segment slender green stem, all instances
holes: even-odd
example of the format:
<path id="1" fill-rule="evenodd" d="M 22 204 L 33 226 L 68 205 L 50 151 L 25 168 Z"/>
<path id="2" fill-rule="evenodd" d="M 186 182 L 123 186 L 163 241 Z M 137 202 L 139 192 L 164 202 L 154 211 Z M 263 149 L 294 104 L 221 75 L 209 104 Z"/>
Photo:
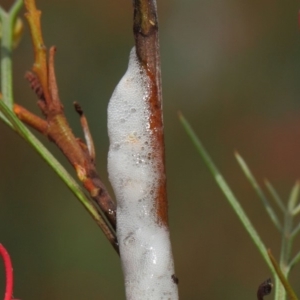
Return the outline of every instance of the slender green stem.
<path id="1" fill-rule="evenodd" d="M 286 209 L 281 198 L 275 189 L 270 182 L 266 179 L 265 180 L 265 184 L 270 193 L 273 198 L 275 202 L 281 210 L 284 214 L 286 210 Z"/>
<path id="2" fill-rule="evenodd" d="M 274 299 L 277 300 L 285 300 L 286 298 L 286 292 L 279 277 L 277 276 L 275 276 L 275 289 L 274 293 L 275 295 Z"/>
<path id="3" fill-rule="evenodd" d="M 288 268 L 289 270 L 288 260 L 291 247 L 291 245 L 289 241 L 289 229 L 290 231 L 292 225 L 291 222 L 290 216 L 288 210 L 285 214 L 284 219 L 284 223 L 282 235 L 281 247 L 279 264 L 282 271 L 284 277 L 287 278 L 288 276 Z M 277 283 L 275 289 L 276 300 L 285 300 L 286 298 L 286 291 L 283 286 L 281 282 L 277 280 Z"/>
<path id="4" fill-rule="evenodd" d="M 299 205 L 295 208 L 298 200 L 300 187 L 299 182 L 296 183 L 292 190 L 288 203 L 287 208 L 284 207 L 283 202 L 271 184 L 266 180 L 265 183 L 268 189 L 276 202 L 281 209 L 284 213 L 284 222 L 282 234 L 282 238 L 280 258 L 280 267 L 285 278 L 288 278 L 290 271 L 295 264 L 299 262 L 300 258 L 300 252 L 290 261 L 291 250 L 294 239 L 300 230 L 300 223 L 292 230 L 293 217 L 298 213 L 297 209 Z M 276 277 L 275 290 L 275 300 L 285 300 L 287 295 L 286 289 L 284 287 L 278 277 Z"/>
<path id="5" fill-rule="evenodd" d="M 24 0 L 16 0 L 12 6 L 9 11 L 9 15 L 10 14 L 12 19 L 11 26 L 13 29 L 15 22 L 15 21 L 19 12 L 23 5 Z"/>
<path id="6" fill-rule="evenodd" d="M 13 105 L 13 95 L 12 72 L 12 59 L 13 33 L 15 21 L 18 13 L 22 6 L 23 2 L 22 0 L 16 0 L 11 8 L 7 14 L 1 7 L 0 14 L 2 29 L 1 54 L 1 90 L 3 97 L 3 101 L 11 110 Z"/>
<path id="7" fill-rule="evenodd" d="M 299 192 L 299 183 L 297 182 L 293 188 L 288 202 L 288 206 L 284 216 L 284 224 L 282 236 L 281 249 L 279 264 L 282 271 L 284 277 L 288 280 L 289 273 L 291 269 L 290 266 L 290 262 L 291 250 L 293 242 L 292 234 L 293 230 L 293 212 L 298 198 Z M 276 294 L 278 295 L 278 299 L 282 300 L 286 299 L 286 291 L 281 283 L 278 283 L 276 289 Z"/>
<path id="8" fill-rule="evenodd" d="M 202 157 L 215 179 L 225 196 L 247 231 L 260 252 L 265 261 L 269 267 L 273 275 L 276 276 L 276 273 L 269 259 L 266 248 L 260 237 L 246 214 L 228 185 L 207 152 L 198 138 L 192 128 L 180 112 L 179 118 L 184 128 L 194 144 L 199 153 Z"/>
<path id="9" fill-rule="evenodd" d="M 295 215 L 295 210 L 298 209 L 294 207 L 296 207 L 299 196 L 300 186 L 299 182 L 297 181 L 292 189 L 292 191 L 289 200 L 288 205 L 288 209 L 291 215 Z"/>
<path id="10" fill-rule="evenodd" d="M 299 204 L 294 208 L 293 213 L 294 216 L 298 214 L 300 211 L 300 204 Z"/>
<path id="11" fill-rule="evenodd" d="M 293 239 L 299 234 L 300 230 L 300 223 L 298 223 L 298 224 L 293 230 L 291 233 L 291 239 Z"/>
<path id="12" fill-rule="evenodd" d="M 289 265 L 289 269 L 291 270 L 296 264 L 300 262 L 300 250 L 290 262 Z"/>
<path id="13" fill-rule="evenodd" d="M 241 168 L 256 192 L 258 196 L 261 200 L 266 210 L 274 224 L 281 233 L 282 230 L 282 226 L 275 212 L 271 206 L 267 198 L 253 175 L 250 169 L 243 158 L 237 153 L 235 153 L 235 156 Z"/>

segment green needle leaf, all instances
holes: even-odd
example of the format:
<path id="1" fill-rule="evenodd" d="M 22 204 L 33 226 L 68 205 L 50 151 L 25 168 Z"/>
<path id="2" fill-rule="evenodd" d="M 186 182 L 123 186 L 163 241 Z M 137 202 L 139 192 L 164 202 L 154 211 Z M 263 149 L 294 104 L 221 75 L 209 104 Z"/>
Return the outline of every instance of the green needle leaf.
<path id="1" fill-rule="evenodd" d="M 293 215 L 296 216 L 300 211 L 300 204 L 299 204 L 294 208 L 293 213 Z"/>
<path id="2" fill-rule="evenodd" d="M 179 119 L 188 135 L 191 139 L 197 150 L 201 156 L 214 177 L 217 183 L 235 212 L 247 231 L 260 252 L 262 256 L 266 262 L 275 277 L 276 273 L 269 259 L 266 248 L 251 222 L 238 201 L 220 172 L 219 171 L 209 155 L 188 122 L 180 112 L 179 114 Z"/>
<path id="3" fill-rule="evenodd" d="M 266 179 L 265 180 L 265 184 L 269 192 L 273 198 L 275 202 L 282 211 L 284 214 L 286 211 L 285 205 L 284 205 L 282 200 L 277 192 L 270 182 Z"/>
<path id="4" fill-rule="evenodd" d="M 282 229 L 282 226 L 275 212 L 271 206 L 267 198 L 258 184 L 252 173 L 250 169 L 243 158 L 241 157 L 239 153 L 235 152 L 235 156 L 242 170 L 254 189 L 261 200 L 269 216 L 273 222 L 274 224 L 281 233 Z"/>
<path id="5" fill-rule="evenodd" d="M 299 182 L 297 181 L 292 189 L 290 197 L 288 203 L 288 209 L 291 215 L 296 215 L 299 208 L 297 206 L 296 210 L 295 207 L 297 203 L 299 195 L 300 187 Z"/>
<path id="6" fill-rule="evenodd" d="M 300 250 L 291 261 L 289 265 L 289 268 L 292 269 L 296 264 L 300 262 Z"/>
<path id="7" fill-rule="evenodd" d="M 291 239 L 293 239 L 299 234 L 300 230 L 300 223 L 298 223 L 298 224 L 291 233 Z"/>
<path id="8" fill-rule="evenodd" d="M 2 8 L 0 9 L 1 29 L 2 33 L 1 42 L 1 91 L 3 96 L 3 100 L 6 105 L 12 110 L 13 101 L 12 74 L 12 59 L 13 37 L 13 31 L 18 12 L 19 12 L 23 4 L 23 0 L 16 0 L 9 11 L 10 12 L 5 12 Z"/>

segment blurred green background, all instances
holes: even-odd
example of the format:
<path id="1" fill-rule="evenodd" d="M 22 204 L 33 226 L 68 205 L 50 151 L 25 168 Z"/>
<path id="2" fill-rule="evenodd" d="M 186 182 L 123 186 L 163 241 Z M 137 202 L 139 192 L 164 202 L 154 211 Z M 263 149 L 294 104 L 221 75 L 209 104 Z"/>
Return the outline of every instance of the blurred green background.
<path id="1" fill-rule="evenodd" d="M 284 199 L 288 198 L 292 186 L 300 176 L 300 37 L 298 25 L 299 1 L 251 0 L 158 0 L 162 70 L 170 226 L 181 299 L 245 299 L 255 299 L 257 286 L 271 275 L 257 250 L 222 194 L 176 118 L 180 109 L 194 127 L 199 136 L 240 200 L 266 244 L 278 258 L 281 237 L 265 213 L 261 203 L 238 167 L 233 155 L 235 148 L 245 158 L 262 185 L 264 177 L 270 180 Z M 12 256 L 15 274 L 15 297 L 22 299 L 106 299 L 125 299 L 119 258 L 88 214 L 55 174 L 27 144 L 1 122 L 0 124 L 0 242 L 6 246 Z M 126 70 L 129 52 L 133 44 L 132 29 L 132 1 L 56 0 L 37 0 L 37 6 L 43 10 L 42 23 L 46 46 L 57 45 L 56 66 L 60 95 L 71 125 L 78 136 L 82 136 L 78 118 L 72 106 L 73 100 L 81 103 L 90 123 L 97 149 L 97 165 L 104 182 L 109 186 L 106 169 L 108 142 L 106 126 L 106 107 L 114 88 Z M 33 56 L 27 23 L 23 39 L 14 56 L 15 101 L 37 113 L 36 98 L 24 78 L 25 71 L 31 69 Z M 41 139 L 69 170 L 74 175 L 66 160 L 50 142 L 40 135 Z M 291 282 L 299 296 L 300 265 L 292 271 Z M 0 295 L 4 294 L 4 274 L 1 262 Z M 0 0 L 3 7 L 8 8 L 13 1 Z M 300 247 L 300 236 L 294 247 L 294 254 Z"/>

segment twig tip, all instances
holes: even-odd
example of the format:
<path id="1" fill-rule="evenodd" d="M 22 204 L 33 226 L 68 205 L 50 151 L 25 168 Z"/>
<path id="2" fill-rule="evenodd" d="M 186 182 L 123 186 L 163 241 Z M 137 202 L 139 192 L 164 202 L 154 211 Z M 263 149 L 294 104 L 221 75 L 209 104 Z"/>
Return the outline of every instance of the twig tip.
<path id="1" fill-rule="evenodd" d="M 74 101 L 76 102 L 73 102 L 74 107 L 77 113 L 81 116 L 83 115 L 83 111 L 81 107 L 78 102 Z"/>
<path id="2" fill-rule="evenodd" d="M 182 113 L 179 109 L 179 111 L 177 111 L 178 118 L 181 120 L 184 118 Z"/>

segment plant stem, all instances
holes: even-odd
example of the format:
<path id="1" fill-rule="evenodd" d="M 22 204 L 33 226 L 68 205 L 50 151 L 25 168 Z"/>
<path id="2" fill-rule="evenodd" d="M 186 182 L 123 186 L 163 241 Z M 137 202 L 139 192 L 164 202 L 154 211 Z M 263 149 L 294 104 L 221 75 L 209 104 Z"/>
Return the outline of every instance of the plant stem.
<path id="1" fill-rule="evenodd" d="M 273 256 L 270 249 L 269 251 L 268 249 L 268 255 L 273 266 L 275 270 L 277 275 L 276 278 L 276 283 L 278 284 L 280 283 L 285 290 L 284 289 L 284 293 L 280 293 L 283 292 L 279 289 L 278 288 L 275 294 L 275 299 L 278 300 L 286 299 L 286 295 L 288 296 L 289 300 L 298 300 L 298 299 L 293 289 L 289 283 L 286 276 L 283 273 L 279 265 Z M 280 287 L 280 285 L 277 286 Z"/>
<path id="2" fill-rule="evenodd" d="M 282 235 L 281 250 L 279 264 L 283 275 L 287 280 L 290 270 L 290 260 L 291 250 L 293 242 L 293 238 L 292 234 L 293 230 L 293 213 L 296 203 L 298 196 L 299 190 L 299 186 L 298 181 L 293 188 L 290 197 L 286 211 L 284 215 L 284 222 Z M 277 282 L 275 290 L 276 300 L 286 300 L 286 291 L 280 281 L 277 278 Z"/>
<path id="3" fill-rule="evenodd" d="M 300 250 L 290 262 L 289 264 L 289 268 L 292 269 L 298 262 L 299 264 L 300 258 Z"/>
<path id="4" fill-rule="evenodd" d="M 156 211 L 158 222 L 168 227 L 168 208 L 166 188 L 165 152 L 164 143 L 163 118 L 162 109 L 161 76 L 158 31 L 158 21 L 156 0 L 133 0 L 134 11 L 133 30 L 135 41 L 135 46 L 138 59 L 147 74 L 150 84 L 149 97 L 147 101 L 150 109 L 149 128 L 153 137 L 152 147 L 156 150 L 150 155 L 155 158 L 159 172 L 159 185 L 157 190 L 156 205 Z"/>
<path id="5" fill-rule="evenodd" d="M 2 97 L 5 104 L 11 109 L 13 105 L 12 98 L 13 100 L 12 69 L 12 54 L 13 38 L 13 34 L 14 26 L 17 15 L 23 4 L 23 0 L 16 0 L 11 8 L 7 14 L 1 7 L 0 10 L 0 15 L 2 28 L 1 55 L 1 89 L 3 97 Z M 3 76 L 4 73 L 7 76 Z"/>

